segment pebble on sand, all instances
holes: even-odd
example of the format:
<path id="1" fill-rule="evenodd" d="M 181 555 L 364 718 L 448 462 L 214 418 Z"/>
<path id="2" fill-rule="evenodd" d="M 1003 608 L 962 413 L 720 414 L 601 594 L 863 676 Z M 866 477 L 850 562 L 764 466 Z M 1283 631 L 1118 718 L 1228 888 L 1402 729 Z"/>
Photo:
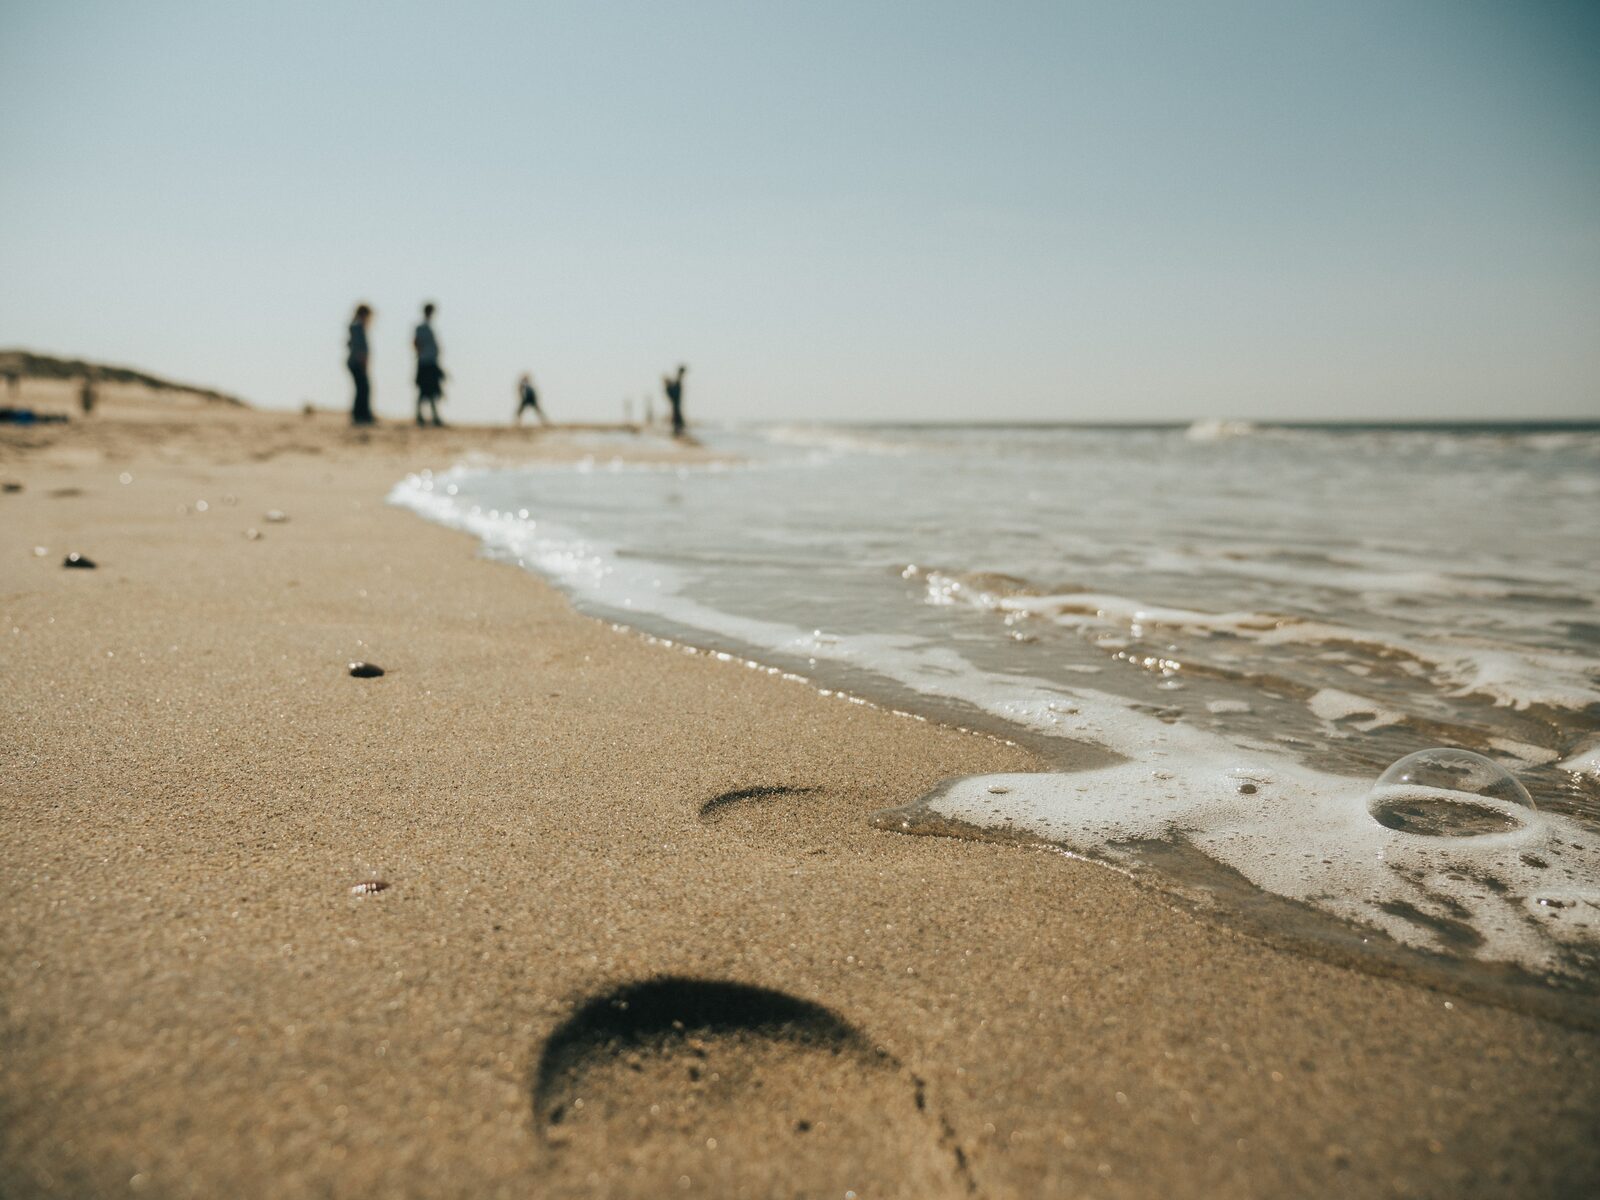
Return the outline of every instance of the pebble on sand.
<path id="1" fill-rule="evenodd" d="M 63 561 L 63 568 L 95 569 L 97 564 L 86 556 L 75 551 L 68 554 Z"/>
<path id="2" fill-rule="evenodd" d="M 264 520 L 271 523 L 281 523 L 286 522 L 289 518 L 283 511 L 274 509 L 267 511 L 264 515 Z"/>
<path id="3" fill-rule="evenodd" d="M 386 673 L 381 666 L 363 661 L 352 661 L 349 665 L 348 672 L 351 676 L 359 678 L 373 678 L 382 676 Z"/>
<path id="4" fill-rule="evenodd" d="M 390 883 L 380 879 L 372 879 L 357 883 L 350 888 L 350 894 L 357 895 L 374 894 L 390 888 Z"/>

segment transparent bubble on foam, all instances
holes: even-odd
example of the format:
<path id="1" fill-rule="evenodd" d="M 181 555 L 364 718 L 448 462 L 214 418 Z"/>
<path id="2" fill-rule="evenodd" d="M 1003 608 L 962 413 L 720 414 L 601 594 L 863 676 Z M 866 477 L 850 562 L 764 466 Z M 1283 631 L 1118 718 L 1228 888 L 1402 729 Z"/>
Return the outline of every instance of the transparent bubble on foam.
<path id="1" fill-rule="evenodd" d="M 1241 761 L 1237 756 L 1153 754 L 1078 772 L 973 776 L 952 779 L 910 804 L 873 815 L 878 828 L 964 837 L 1034 838 L 1121 869 L 1165 875 L 1179 894 L 1205 896 L 1207 905 L 1237 898 L 1244 921 L 1299 941 L 1307 908 L 1348 924 L 1314 929 L 1306 946 L 1345 945 L 1360 954 L 1374 929 L 1399 945 L 1437 953 L 1428 977 L 1463 969 L 1470 960 L 1502 963 L 1596 987 L 1600 978 L 1600 839 L 1558 813 L 1540 811 L 1516 777 L 1489 759 L 1465 751 L 1439 747 L 1402 758 L 1371 783 L 1326 774 L 1275 758 Z M 1249 886 L 1306 906 L 1276 909 L 1246 898 Z"/>
<path id="2" fill-rule="evenodd" d="M 1461 749 L 1440 747 L 1419 751 L 1401 758 L 1382 773 L 1367 798 L 1368 812 L 1381 824 L 1400 833 L 1427 837 L 1471 837 L 1512 833 L 1529 828 L 1538 807 L 1526 789 L 1506 768 L 1481 755 Z"/>

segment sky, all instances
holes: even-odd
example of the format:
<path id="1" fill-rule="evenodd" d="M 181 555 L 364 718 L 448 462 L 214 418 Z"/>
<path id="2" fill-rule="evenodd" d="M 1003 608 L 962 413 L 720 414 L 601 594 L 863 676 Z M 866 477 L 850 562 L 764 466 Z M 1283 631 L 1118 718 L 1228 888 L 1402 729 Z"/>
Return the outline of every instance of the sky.
<path id="1" fill-rule="evenodd" d="M 1600 418 L 1600 5 L 1529 0 L 1383 0 L 1150 3 L 472 3 L 152 3 L 0 2 L 0 344 L 140 367 L 276 407 L 348 407 L 344 332 L 358 300 L 373 304 L 374 400 L 380 415 L 405 416 L 413 406 L 411 334 L 422 300 L 436 300 L 450 420 L 508 419 L 518 373 L 531 369 L 554 419 L 617 420 L 683 361 L 690 421 Z"/>

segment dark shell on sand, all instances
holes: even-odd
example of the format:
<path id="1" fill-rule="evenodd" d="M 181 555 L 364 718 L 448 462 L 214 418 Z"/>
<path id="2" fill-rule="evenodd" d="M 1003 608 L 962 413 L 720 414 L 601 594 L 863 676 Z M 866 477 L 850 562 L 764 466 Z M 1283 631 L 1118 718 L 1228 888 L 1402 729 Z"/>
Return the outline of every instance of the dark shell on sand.
<path id="1" fill-rule="evenodd" d="M 86 556 L 75 551 L 67 555 L 63 561 L 62 567 L 82 569 L 95 569 L 97 564 Z"/>
<path id="2" fill-rule="evenodd" d="M 373 678 L 382 676 L 386 673 L 383 668 L 375 664 L 362 661 L 354 661 L 349 664 L 348 672 L 351 676 L 359 678 Z"/>
<path id="3" fill-rule="evenodd" d="M 377 893 L 389 888 L 390 884 L 384 880 L 374 879 L 357 883 L 350 888 L 350 893 L 357 896 Z"/>

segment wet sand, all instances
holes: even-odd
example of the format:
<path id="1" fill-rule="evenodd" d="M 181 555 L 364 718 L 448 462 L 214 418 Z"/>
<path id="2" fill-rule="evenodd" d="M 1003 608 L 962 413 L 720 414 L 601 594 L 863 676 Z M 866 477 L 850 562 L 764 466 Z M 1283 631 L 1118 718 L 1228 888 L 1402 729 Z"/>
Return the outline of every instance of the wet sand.
<path id="1" fill-rule="evenodd" d="M 0 800 L 0 1195 L 533 1196 L 1582 1196 L 1600 1191 L 1600 1036 L 1283 952 L 1187 912 L 1108 870 L 1025 847 L 903 836 L 869 827 L 869 812 L 911 800 L 948 775 L 1038 766 L 1018 748 L 837 699 L 712 656 L 684 654 L 579 615 L 542 581 L 477 556 L 475 542 L 382 503 L 401 473 L 470 453 L 581 455 L 597 448 L 564 433 L 347 431 L 334 419 L 232 412 L 118 412 L 114 396 L 90 422 L 0 432 L 0 533 L 0 671 L 6 691 Z M 350 678 L 354 659 L 382 665 L 382 678 Z M 70 550 L 95 559 L 95 571 L 62 569 Z M 645 454 L 683 454 L 661 439 L 638 439 Z"/>

